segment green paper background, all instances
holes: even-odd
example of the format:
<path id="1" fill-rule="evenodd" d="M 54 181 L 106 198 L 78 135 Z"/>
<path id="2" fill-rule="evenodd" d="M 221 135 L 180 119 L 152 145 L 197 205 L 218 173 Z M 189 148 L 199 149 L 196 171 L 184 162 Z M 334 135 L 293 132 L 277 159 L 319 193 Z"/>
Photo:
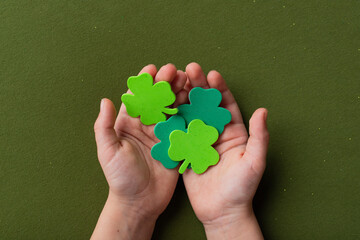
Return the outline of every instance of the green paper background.
<path id="1" fill-rule="evenodd" d="M 359 124 L 360 110 L 360 1 L 354 0 L 269 1 L 261 0 L 233 1 L 83 1 L 16 1 L 2 0 L 0 6 L 0 239 L 89 239 L 107 196 L 107 184 L 97 160 L 93 129 L 101 97 L 109 97 L 119 109 L 121 94 L 126 91 L 126 78 L 136 74 L 145 64 L 154 63 L 159 67 L 171 61 L 181 70 L 191 61 L 199 62 L 205 71 L 216 69 L 222 73 L 238 102 L 246 122 L 257 107 L 269 108 L 268 126 L 271 136 L 267 168 L 254 202 L 256 213 L 266 239 L 360 239 L 360 233 L 360 158 Z M 179 181 L 173 200 L 156 225 L 153 239 L 205 239 L 204 231 L 193 212 L 187 198 L 182 181 Z"/>

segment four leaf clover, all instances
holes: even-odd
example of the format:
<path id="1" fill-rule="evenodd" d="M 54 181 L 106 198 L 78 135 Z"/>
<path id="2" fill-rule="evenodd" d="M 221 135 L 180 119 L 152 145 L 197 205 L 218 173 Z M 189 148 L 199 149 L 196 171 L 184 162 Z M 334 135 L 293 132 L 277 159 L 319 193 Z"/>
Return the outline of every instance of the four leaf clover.
<path id="1" fill-rule="evenodd" d="M 184 131 L 178 130 L 173 131 L 170 135 L 170 147 L 168 151 L 169 156 L 172 160 L 177 161 L 185 160 L 180 167 L 179 173 L 183 173 L 186 169 L 190 163 L 192 168 L 195 173 L 200 174 L 206 171 L 209 166 L 217 164 L 219 160 L 219 154 L 211 145 L 217 141 L 219 135 L 217 130 L 214 127 L 206 125 L 203 121 L 197 119 L 190 122 L 186 134 Z"/>
<path id="2" fill-rule="evenodd" d="M 161 121 L 166 121 L 166 116 L 164 113 L 171 115 L 176 114 L 178 110 L 176 108 L 172 109 L 165 107 L 174 103 L 175 99 L 175 94 L 171 91 L 171 87 L 169 83 L 165 81 L 161 81 L 153 85 L 153 80 L 152 76 L 148 73 L 143 73 L 142 75 L 130 77 L 127 82 L 128 87 L 134 95 L 127 93 L 122 95 L 121 100 L 125 104 L 127 112 L 131 117 L 138 117 L 140 114 L 140 120 L 144 125 L 148 125 L 155 124 Z"/>

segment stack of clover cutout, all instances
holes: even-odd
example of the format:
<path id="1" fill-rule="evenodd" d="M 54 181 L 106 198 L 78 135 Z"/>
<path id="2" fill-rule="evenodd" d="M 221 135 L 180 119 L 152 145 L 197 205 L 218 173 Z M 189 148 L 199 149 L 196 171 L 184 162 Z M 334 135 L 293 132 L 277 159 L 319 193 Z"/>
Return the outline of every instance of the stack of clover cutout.
<path id="1" fill-rule="evenodd" d="M 129 78 L 127 83 L 129 88 L 132 93 L 123 94 L 121 99 L 125 106 L 129 116 L 134 117 L 140 117 L 140 121 L 145 125 L 157 124 L 154 129 L 155 136 L 161 141 L 152 147 L 151 152 L 152 157 L 162 163 L 165 168 L 171 169 L 176 167 L 180 163 L 179 173 L 183 173 L 187 168 L 191 168 L 195 173 L 200 174 L 204 173 L 209 167 L 218 163 L 219 159 L 219 154 L 212 146 L 217 140 L 220 134 L 223 132 L 225 125 L 231 121 L 231 114 L 227 109 L 219 107 L 222 97 L 221 93 L 215 88 L 205 89 L 198 87 L 193 88 L 189 94 L 190 104 L 183 104 L 174 109 L 166 108 L 174 103 L 176 97 L 172 91 L 169 83 L 165 81 L 161 81 L 153 84 L 153 79 L 151 75 L 145 72 L 141 75 Z M 166 115 L 175 115 L 166 120 Z"/>

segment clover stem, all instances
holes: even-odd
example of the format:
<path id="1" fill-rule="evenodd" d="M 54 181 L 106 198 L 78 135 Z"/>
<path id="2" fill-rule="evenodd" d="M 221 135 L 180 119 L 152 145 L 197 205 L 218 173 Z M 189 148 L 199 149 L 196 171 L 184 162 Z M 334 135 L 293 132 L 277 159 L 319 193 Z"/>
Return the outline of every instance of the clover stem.
<path id="1" fill-rule="evenodd" d="M 180 165 L 179 172 L 181 174 L 183 174 L 190 162 L 185 159 L 181 166 Z"/>
<path id="2" fill-rule="evenodd" d="M 162 111 L 167 114 L 169 115 L 173 115 L 177 113 L 178 111 L 178 109 L 176 108 L 171 109 L 169 108 L 163 108 L 163 110 Z"/>

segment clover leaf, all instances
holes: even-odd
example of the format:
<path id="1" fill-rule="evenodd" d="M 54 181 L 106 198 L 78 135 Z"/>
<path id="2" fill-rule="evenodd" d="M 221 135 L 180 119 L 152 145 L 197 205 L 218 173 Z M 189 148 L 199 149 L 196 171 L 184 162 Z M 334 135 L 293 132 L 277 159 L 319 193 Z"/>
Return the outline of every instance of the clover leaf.
<path id="1" fill-rule="evenodd" d="M 197 119 L 190 122 L 188 126 L 187 133 L 183 131 L 179 130 L 174 130 L 170 135 L 170 147 L 168 151 L 169 156 L 172 160 L 177 161 L 185 160 L 180 167 L 179 173 L 183 174 L 190 162 L 192 168 L 195 173 L 200 174 L 206 171 L 209 166 L 217 164 L 219 160 L 219 154 L 211 145 L 217 141 L 219 134 L 216 128 L 206 125 L 202 120 Z"/>
<path id="2" fill-rule="evenodd" d="M 186 121 L 188 123 L 195 119 L 199 119 L 208 125 L 212 126 L 216 128 L 220 135 L 223 131 L 225 125 L 231 121 L 231 113 L 226 108 L 218 107 L 222 99 L 222 96 L 219 90 L 213 88 L 209 89 L 205 89 L 198 87 L 191 89 L 189 94 L 190 104 L 184 104 L 179 106 L 178 109 L 179 110 L 178 115 L 182 116 Z"/>
<path id="3" fill-rule="evenodd" d="M 176 167 L 179 163 L 179 162 L 171 160 L 168 154 L 168 151 L 170 144 L 169 136 L 172 131 L 177 130 L 185 131 L 186 130 L 185 125 L 186 125 L 185 120 L 181 117 L 176 115 L 171 117 L 166 121 L 157 123 L 154 129 L 155 136 L 160 140 L 160 142 L 154 145 L 151 150 L 151 154 L 154 159 L 158 160 L 163 164 L 165 168 L 171 169 Z"/>
<path id="4" fill-rule="evenodd" d="M 165 81 L 160 81 L 153 85 L 153 79 L 151 75 L 147 73 L 143 73 L 142 75 L 130 77 L 127 82 L 128 87 L 133 94 L 126 93 L 122 95 L 121 100 L 125 104 L 128 115 L 132 117 L 137 117 L 140 115 L 141 122 L 145 125 L 149 125 L 157 123 L 166 120 L 166 114 L 172 115 L 177 113 L 178 110 L 175 108 L 171 109 L 165 107 L 174 103 L 175 99 L 176 99 L 175 94 L 171 91 L 171 87 L 169 83 Z"/>

